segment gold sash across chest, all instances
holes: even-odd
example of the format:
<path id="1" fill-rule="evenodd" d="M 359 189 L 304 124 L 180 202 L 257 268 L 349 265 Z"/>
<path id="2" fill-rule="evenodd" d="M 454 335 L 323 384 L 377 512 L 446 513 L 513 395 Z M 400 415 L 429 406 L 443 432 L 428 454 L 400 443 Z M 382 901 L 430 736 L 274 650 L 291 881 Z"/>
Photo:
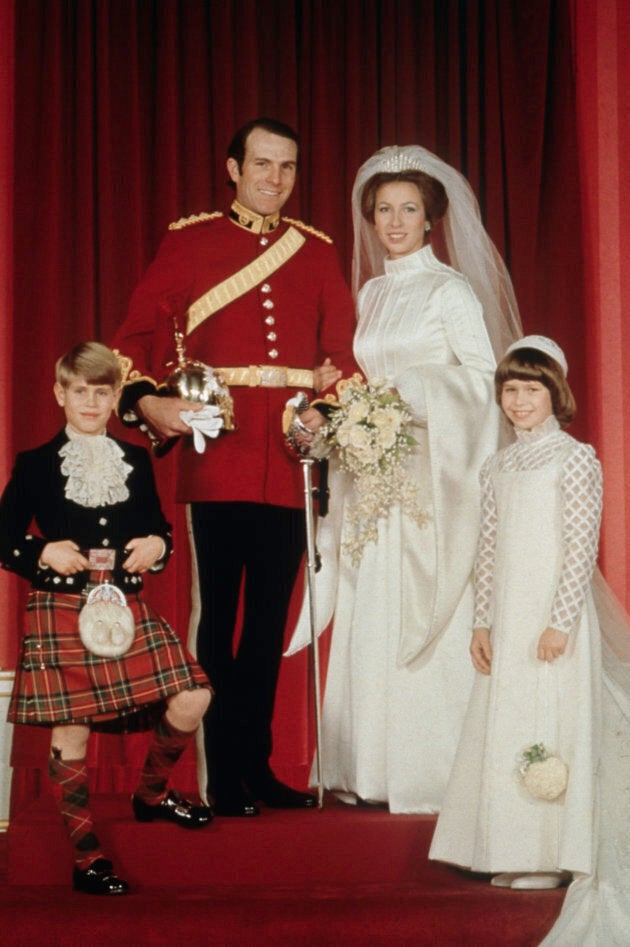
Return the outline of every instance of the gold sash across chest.
<path id="1" fill-rule="evenodd" d="M 307 240 L 296 228 L 290 227 L 284 235 L 261 255 L 245 267 L 212 288 L 189 307 L 187 314 L 186 334 L 190 335 L 199 325 L 212 315 L 263 282 L 293 256 Z"/>

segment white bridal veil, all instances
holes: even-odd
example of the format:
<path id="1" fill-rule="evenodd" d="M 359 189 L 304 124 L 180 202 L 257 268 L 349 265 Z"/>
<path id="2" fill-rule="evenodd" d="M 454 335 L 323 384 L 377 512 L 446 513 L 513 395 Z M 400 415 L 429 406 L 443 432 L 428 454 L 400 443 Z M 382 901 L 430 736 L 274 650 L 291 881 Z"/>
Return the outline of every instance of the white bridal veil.
<path id="1" fill-rule="evenodd" d="M 383 148 L 370 157 L 358 171 L 352 191 L 352 207 L 354 239 L 352 288 L 355 295 L 366 280 L 383 273 L 386 251 L 379 239 L 372 223 L 365 220 L 361 213 L 361 196 L 364 186 L 377 173 L 394 173 L 407 170 L 420 170 L 440 181 L 445 188 L 450 204 L 442 223 L 450 265 L 466 276 L 482 305 L 488 333 L 497 361 L 501 358 L 510 344 L 522 334 L 516 299 L 507 267 L 483 225 L 477 200 L 470 185 L 464 176 L 425 148 L 415 145 L 401 147 L 393 145 Z"/>

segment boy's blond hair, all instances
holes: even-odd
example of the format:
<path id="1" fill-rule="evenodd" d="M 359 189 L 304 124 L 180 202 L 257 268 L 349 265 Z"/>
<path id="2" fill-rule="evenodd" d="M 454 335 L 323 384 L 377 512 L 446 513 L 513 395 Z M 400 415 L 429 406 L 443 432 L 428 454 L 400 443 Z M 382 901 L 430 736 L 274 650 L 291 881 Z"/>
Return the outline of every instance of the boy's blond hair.
<path id="1" fill-rule="evenodd" d="M 108 347 L 98 342 L 88 341 L 77 345 L 56 361 L 55 372 L 56 380 L 62 387 L 67 388 L 73 377 L 82 377 L 89 384 L 106 384 L 117 390 L 121 387 L 122 375 L 118 359 Z"/>

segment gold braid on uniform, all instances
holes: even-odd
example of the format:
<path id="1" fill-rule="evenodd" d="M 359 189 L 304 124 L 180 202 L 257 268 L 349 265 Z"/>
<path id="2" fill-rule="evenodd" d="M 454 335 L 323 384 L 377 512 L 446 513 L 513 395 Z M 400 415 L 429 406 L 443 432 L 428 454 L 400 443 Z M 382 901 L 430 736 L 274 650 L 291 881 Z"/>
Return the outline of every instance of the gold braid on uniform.
<path id="1" fill-rule="evenodd" d="M 336 390 L 339 398 L 349 386 L 359 386 L 365 384 L 364 377 L 358 372 L 356 372 L 348 378 L 341 378 L 336 384 Z"/>
<path id="2" fill-rule="evenodd" d="M 203 212 L 197 215 L 192 215 L 188 217 L 184 217 L 174 222 L 170 223 L 168 229 L 171 230 L 176 230 L 183 229 L 189 226 L 215 219 L 223 216 L 223 213 L 219 211 L 209 213 Z"/>
<path id="3" fill-rule="evenodd" d="M 114 349 L 113 352 L 121 368 L 121 388 L 129 384 L 134 384 L 140 381 L 149 381 L 155 388 L 164 387 L 158 381 L 151 376 L 142 373 L 137 369 L 132 369 L 133 362 L 130 357 L 122 355 L 118 349 Z"/>
<path id="4" fill-rule="evenodd" d="M 125 385 L 130 374 L 133 362 L 130 357 L 122 355 L 118 349 L 113 349 L 113 353 L 119 364 L 121 372 L 121 386 Z"/>
<path id="5" fill-rule="evenodd" d="M 282 220 L 289 224 L 297 227 L 305 232 L 317 237 L 327 243 L 332 244 L 333 240 L 328 235 L 301 221 L 293 219 L 287 217 L 283 217 Z"/>
<path id="6" fill-rule="evenodd" d="M 322 398 L 316 398 L 312 401 L 310 406 L 317 406 L 318 404 L 335 407 L 340 407 L 340 398 L 344 391 L 349 386 L 354 386 L 364 384 L 364 379 L 360 373 L 355 372 L 350 378 L 343 378 L 338 381 L 335 387 L 337 394 L 329 393 Z"/>

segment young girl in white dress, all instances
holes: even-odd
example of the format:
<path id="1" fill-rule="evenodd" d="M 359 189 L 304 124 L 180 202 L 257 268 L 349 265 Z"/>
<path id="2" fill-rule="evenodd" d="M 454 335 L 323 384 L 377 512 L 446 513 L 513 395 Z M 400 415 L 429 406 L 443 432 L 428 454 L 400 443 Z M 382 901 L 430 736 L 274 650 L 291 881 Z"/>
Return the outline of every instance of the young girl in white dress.
<path id="1" fill-rule="evenodd" d="M 483 514 L 475 572 L 475 621 L 470 651 L 477 674 L 451 777 L 432 843 L 429 857 L 493 875 L 492 885 L 522 889 L 554 888 L 573 878 L 560 917 L 543 943 L 548 947 L 628 945 L 630 915 L 627 887 L 630 876 L 630 839 L 627 797 L 630 787 L 630 636 L 626 617 L 595 567 L 602 502 L 601 469 L 592 447 L 577 441 L 562 430 L 575 414 L 564 354 L 552 339 L 530 335 L 513 344 L 496 370 L 496 399 L 516 432 L 516 441 L 487 461 L 481 471 Z"/>
<path id="2" fill-rule="evenodd" d="M 477 676 L 447 793 L 429 857 L 495 874 L 492 884 L 516 888 L 556 887 L 569 877 L 563 872 L 591 873 L 594 855 L 591 826 L 595 800 L 596 747 L 594 742 L 601 701 L 600 640 L 590 584 L 596 560 L 602 500 L 601 470 L 592 447 L 576 441 L 561 429 L 573 419 L 574 401 L 566 379 L 566 362 L 562 351 L 549 339 L 531 335 L 512 345 L 496 371 L 496 398 L 516 433 L 517 441 L 488 460 L 482 469 L 482 525 L 475 571 L 475 622 L 470 651 Z M 526 759 L 519 765 L 519 757 L 528 747 L 541 745 L 562 763 L 547 763 L 545 768 L 568 766 L 567 787 L 552 799 L 533 795 L 527 787 Z"/>

